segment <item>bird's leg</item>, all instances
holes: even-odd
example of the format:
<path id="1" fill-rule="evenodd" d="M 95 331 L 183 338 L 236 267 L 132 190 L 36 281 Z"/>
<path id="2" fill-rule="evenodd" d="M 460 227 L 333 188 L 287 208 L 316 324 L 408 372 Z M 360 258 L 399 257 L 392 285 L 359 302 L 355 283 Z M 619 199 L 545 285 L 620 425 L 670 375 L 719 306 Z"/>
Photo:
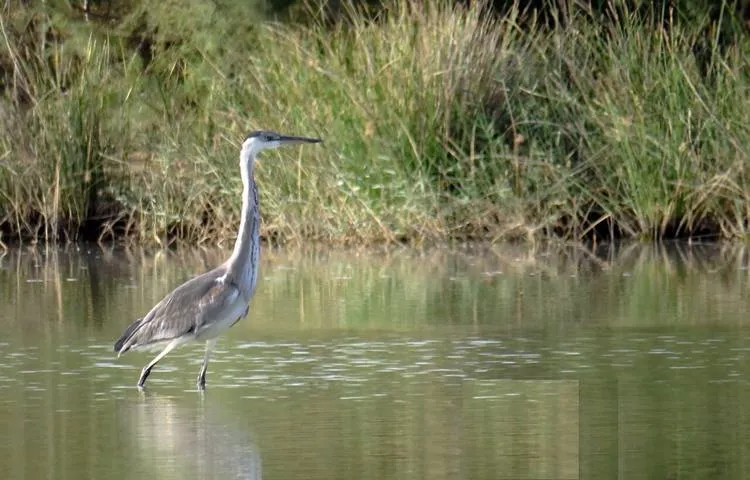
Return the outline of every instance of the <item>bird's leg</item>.
<path id="1" fill-rule="evenodd" d="M 140 390 L 144 387 L 146 380 L 150 374 L 152 366 L 153 365 L 148 365 L 142 369 L 137 385 Z"/>
<path id="2" fill-rule="evenodd" d="M 205 389 L 205 380 L 207 368 L 211 353 L 216 344 L 217 340 L 218 339 L 214 338 L 206 341 L 206 345 L 204 357 L 202 365 L 199 374 L 197 382 L 198 387 L 202 390 Z"/>
<path id="3" fill-rule="evenodd" d="M 180 343 L 180 338 L 173 340 L 147 365 L 143 368 L 137 384 L 138 388 L 143 388 L 145 384 L 146 380 L 150 374 L 151 370 L 157 363 Z"/>

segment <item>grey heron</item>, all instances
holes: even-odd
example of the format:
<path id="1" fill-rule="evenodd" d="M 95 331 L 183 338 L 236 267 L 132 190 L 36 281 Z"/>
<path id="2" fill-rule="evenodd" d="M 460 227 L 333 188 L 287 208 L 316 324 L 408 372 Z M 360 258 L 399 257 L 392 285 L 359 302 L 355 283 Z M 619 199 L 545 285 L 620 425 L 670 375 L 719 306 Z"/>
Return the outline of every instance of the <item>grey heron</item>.
<path id="1" fill-rule="evenodd" d="M 241 216 L 239 228 L 233 251 L 229 259 L 217 267 L 187 281 L 168 294 L 143 317 L 130 324 L 114 345 L 114 351 L 120 355 L 132 349 L 142 348 L 161 349 L 160 353 L 142 369 L 137 386 L 142 389 L 153 367 L 174 348 L 193 340 L 206 342 L 205 353 L 197 381 L 199 389 L 204 390 L 209 358 L 219 336 L 247 314 L 258 281 L 260 249 L 260 217 L 257 184 L 254 179 L 254 167 L 256 156 L 260 151 L 285 145 L 305 143 L 318 143 L 322 139 L 282 135 L 275 132 L 265 131 L 256 131 L 248 134 L 242 145 L 239 164 L 243 186 Z"/>

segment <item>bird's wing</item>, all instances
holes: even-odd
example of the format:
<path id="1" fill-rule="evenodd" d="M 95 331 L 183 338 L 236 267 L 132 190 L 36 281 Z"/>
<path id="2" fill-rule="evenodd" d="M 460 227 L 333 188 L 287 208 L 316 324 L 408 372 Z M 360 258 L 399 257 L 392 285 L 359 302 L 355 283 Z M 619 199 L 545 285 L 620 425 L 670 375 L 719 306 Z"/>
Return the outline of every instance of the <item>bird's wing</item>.
<path id="1" fill-rule="evenodd" d="M 194 278 L 178 287 L 155 306 L 143 319 L 126 340 L 122 342 L 124 350 L 131 348 L 169 340 L 196 332 L 200 329 L 202 325 L 216 313 L 235 301 L 239 295 L 239 291 L 231 282 L 223 283 L 223 270 L 216 269 Z"/>

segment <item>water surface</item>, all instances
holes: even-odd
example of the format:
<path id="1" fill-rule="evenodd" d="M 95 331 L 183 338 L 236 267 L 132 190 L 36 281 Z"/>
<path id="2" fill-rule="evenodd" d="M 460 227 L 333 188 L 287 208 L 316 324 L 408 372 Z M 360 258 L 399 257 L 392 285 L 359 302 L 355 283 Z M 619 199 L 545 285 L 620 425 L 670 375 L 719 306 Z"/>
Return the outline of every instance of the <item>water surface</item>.
<path id="1" fill-rule="evenodd" d="M 154 369 L 143 394 L 133 386 L 152 353 L 133 352 L 117 359 L 111 347 L 124 328 L 182 281 L 221 262 L 227 251 L 147 252 L 93 248 L 10 250 L 0 259 L 0 292 L 5 308 L 0 311 L 0 470 L 5 478 L 175 478 L 394 479 L 738 478 L 750 473 L 750 432 L 748 255 L 745 250 L 717 245 L 675 245 L 657 248 L 629 247 L 594 250 L 482 247 L 423 251 L 405 250 L 317 252 L 265 251 L 259 288 L 249 316 L 220 341 L 209 368 L 207 392 L 201 394 L 193 387 L 203 353 L 198 343 L 173 352 Z"/>

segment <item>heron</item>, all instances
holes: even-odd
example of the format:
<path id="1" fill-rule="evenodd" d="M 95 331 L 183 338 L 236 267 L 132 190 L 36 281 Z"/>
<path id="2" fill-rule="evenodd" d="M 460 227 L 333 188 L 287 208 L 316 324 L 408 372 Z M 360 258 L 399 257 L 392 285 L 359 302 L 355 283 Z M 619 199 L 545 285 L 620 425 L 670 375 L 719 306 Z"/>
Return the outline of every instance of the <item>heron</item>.
<path id="1" fill-rule="evenodd" d="M 248 134 L 242 145 L 239 164 L 243 187 L 240 225 L 232 253 L 226 261 L 217 267 L 191 279 L 176 288 L 159 302 L 144 316 L 131 323 L 114 345 L 114 350 L 119 356 L 130 350 L 141 349 L 160 349 L 160 353 L 142 369 L 137 385 L 142 390 L 153 367 L 175 348 L 190 341 L 205 341 L 205 352 L 197 381 L 198 389 L 204 390 L 209 359 L 219 336 L 248 314 L 250 303 L 257 286 L 260 258 L 260 215 L 257 185 L 254 178 L 254 168 L 257 155 L 263 150 L 294 144 L 319 143 L 322 139 L 284 135 L 270 131 L 255 131 Z"/>

